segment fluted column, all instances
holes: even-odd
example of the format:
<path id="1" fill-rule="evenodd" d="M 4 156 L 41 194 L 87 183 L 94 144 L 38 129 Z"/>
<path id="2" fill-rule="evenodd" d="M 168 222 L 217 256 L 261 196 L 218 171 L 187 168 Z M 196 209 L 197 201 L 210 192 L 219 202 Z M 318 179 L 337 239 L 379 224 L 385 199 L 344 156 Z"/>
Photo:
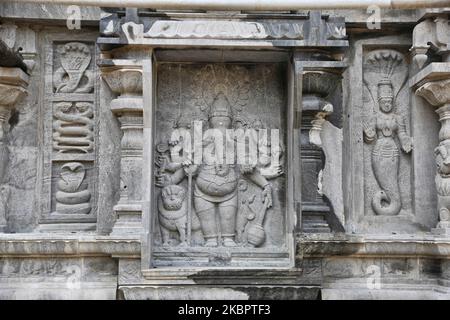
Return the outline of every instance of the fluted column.
<path id="1" fill-rule="evenodd" d="M 26 88 L 28 84 L 29 78 L 20 68 L 10 68 L 0 67 L 0 185 L 3 181 L 4 174 L 8 164 L 9 155 L 6 138 L 6 134 L 10 117 L 12 112 L 19 101 L 25 96 L 27 92 Z M 0 189 L 0 232 L 4 231 L 6 223 L 5 211 L 8 197 L 6 190 Z"/>
<path id="2" fill-rule="evenodd" d="M 112 233 L 116 235 L 123 234 L 134 234 L 141 231 L 142 225 L 141 219 L 142 211 L 141 200 L 142 194 L 142 190 L 143 136 L 143 108 L 142 85 L 142 66 L 129 64 L 131 65 L 116 65 L 102 68 L 102 76 L 113 92 L 117 94 L 117 97 L 111 101 L 110 108 L 112 112 L 116 115 L 120 123 L 123 134 L 121 141 L 120 194 L 120 199 L 114 208 L 117 218 Z"/>

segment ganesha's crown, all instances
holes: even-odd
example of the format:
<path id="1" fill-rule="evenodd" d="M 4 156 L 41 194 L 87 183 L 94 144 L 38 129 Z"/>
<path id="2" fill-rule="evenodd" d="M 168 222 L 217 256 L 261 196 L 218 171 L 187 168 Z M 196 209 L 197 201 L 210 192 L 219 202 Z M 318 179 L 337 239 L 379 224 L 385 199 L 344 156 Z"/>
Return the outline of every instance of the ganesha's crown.
<path id="1" fill-rule="evenodd" d="M 209 116 L 209 118 L 216 117 L 226 117 L 231 118 L 233 117 L 232 110 L 231 106 L 227 98 L 223 92 L 219 92 L 215 98 L 210 109 Z"/>

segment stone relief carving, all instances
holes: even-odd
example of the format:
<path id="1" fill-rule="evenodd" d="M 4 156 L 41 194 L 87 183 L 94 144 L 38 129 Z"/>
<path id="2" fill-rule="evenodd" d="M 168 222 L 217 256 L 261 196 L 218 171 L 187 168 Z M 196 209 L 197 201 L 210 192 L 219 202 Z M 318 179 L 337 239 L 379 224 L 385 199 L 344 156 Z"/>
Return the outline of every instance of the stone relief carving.
<path id="1" fill-rule="evenodd" d="M 158 21 L 151 26 L 150 30 L 145 33 L 145 37 L 159 37 L 199 38 L 218 38 L 231 39 L 235 38 L 240 39 L 252 38 L 261 39 L 269 38 L 282 39 L 303 39 L 303 23 L 267 23 L 249 22 L 227 21 Z"/>
<path id="2" fill-rule="evenodd" d="M 86 170 L 83 164 L 78 162 L 72 162 L 68 163 L 65 163 L 61 168 L 60 178 L 57 184 L 58 190 L 55 195 L 56 199 L 56 212 L 63 214 L 88 214 L 91 209 L 90 201 L 91 195 L 87 184 L 82 184 L 85 179 Z"/>
<path id="3" fill-rule="evenodd" d="M 396 108 L 398 91 L 403 87 L 406 77 L 404 58 L 402 54 L 393 50 L 376 50 L 369 53 L 365 59 L 365 69 L 364 80 L 375 105 L 374 111 L 369 113 L 363 121 L 364 139 L 366 143 L 374 145 L 371 152 L 371 165 L 379 190 L 372 195 L 371 206 L 376 215 L 385 215 L 389 216 L 398 215 L 402 207 L 402 203 L 399 184 L 399 174 L 400 152 L 410 153 L 412 149 L 412 140 L 407 131 L 405 115 L 399 112 Z"/>
<path id="4" fill-rule="evenodd" d="M 26 259 L 22 260 L 16 259 L 3 259 L 0 263 L 0 274 L 3 276 L 38 276 L 42 277 L 47 276 L 68 276 L 72 274 L 70 268 L 74 266 L 80 268 L 78 265 L 71 261 L 56 260 L 44 259 Z"/>
<path id="5" fill-rule="evenodd" d="M 100 22 L 100 32 L 106 36 L 113 37 L 120 37 L 129 44 L 145 43 L 145 39 L 157 40 L 162 39 L 189 39 L 193 41 L 207 39 L 227 40 L 272 41 L 285 40 L 275 45 L 287 46 L 292 45 L 292 41 L 301 41 L 312 46 L 347 46 L 345 21 L 344 17 L 333 17 L 323 14 L 319 11 L 311 11 L 308 18 L 282 21 L 263 19 L 256 21 L 232 21 L 227 18 L 214 20 L 198 19 L 185 20 L 163 19 L 158 20 L 140 15 L 138 23 L 134 21 L 122 20 L 117 16 L 104 17 Z"/>
<path id="6" fill-rule="evenodd" d="M 220 246 L 229 247 L 243 246 L 258 247 L 264 244 L 266 237 L 264 222 L 267 212 L 273 205 L 273 187 L 269 180 L 283 175 L 283 147 L 273 148 L 266 142 L 265 148 L 261 148 L 259 161 L 254 165 L 238 163 L 236 159 L 239 142 L 236 137 L 225 137 L 225 130 L 242 128 L 265 129 L 263 122 L 258 119 L 248 120 L 240 114 L 249 102 L 249 78 L 244 69 L 237 69 L 232 74 L 225 67 L 206 65 L 193 78 L 193 83 L 197 84 L 196 88 L 190 87 L 191 93 L 183 97 L 200 110 L 197 114 L 177 116 L 174 126 L 179 132 L 196 134 L 192 124 L 196 120 L 205 125 L 203 132 L 196 132 L 202 136 L 208 128 L 223 133 L 224 141 L 220 142 L 224 147 L 223 161 L 195 163 L 191 150 L 186 150 L 182 147 L 184 134 L 180 134 L 178 138 L 171 138 L 157 145 L 156 174 L 156 185 L 163 188 L 158 198 L 159 220 L 163 244 L 168 245 L 168 231 L 176 231 L 179 235 L 179 245 L 214 247 Z M 206 138 L 201 141 L 204 152 L 215 151 L 218 146 L 213 138 Z M 201 241 L 193 241 L 189 232 L 196 232 L 200 234 Z M 273 157 L 278 157 L 279 164 L 271 166 Z M 233 82 L 233 77 L 239 77 L 240 81 Z M 252 189 L 243 186 L 247 184 L 252 184 Z M 229 164 L 225 159 L 235 159 Z M 259 139 L 253 136 L 249 139 Z"/>
<path id="7" fill-rule="evenodd" d="M 170 185 L 163 188 L 160 196 L 158 200 L 159 221 L 163 240 L 163 245 L 165 246 L 169 245 L 170 231 L 178 231 L 180 242 L 179 246 L 187 246 L 187 233 L 188 201 L 186 189 L 178 185 Z M 191 230 L 196 231 L 200 229 L 199 221 L 196 215 L 192 215 Z"/>
<path id="8" fill-rule="evenodd" d="M 95 148 L 96 138 L 96 105 L 98 96 L 94 94 L 95 75 L 94 71 L 96 67 L 93 42 L 94 38 L 92 34 L 75 35 L 72 41 L 66 43 L 64 35 L 58 33 L 46 35 L 44 46 L 48 50 L 45 55 L 45 75 L 52 76 L 51 81 L 45 81 L 44 90 L 45 94 L 43 104 L 53 106 L 43 111 L 45 136 L 43 143 L 44 154 L 43 159 L 41 198 L 38 205 L 41 210 L 37 231 L 42 232 L 81 231 L 94 230 L 96 226 L 96 176 L 97 168 Z"/>
<path id="9" fill-rule="evenodd" d="M 58 47 L 57 52 L 59 53 L 61 65 L 54 73 L 53 78 L 53 84 L 56 93 L 89 93 L 93 91 L 94 83 L 94 75 L 92 71 L 87 69 L 91 62 L 91 52 L 89 48 L 86 44 L 78 42 L 70 42 Z"/>
<path id="10" fill-rule="evenodd" d="M 450 153 L 449 144 L 447 140 L 438 146 L 435 150 L 436 161 L 438 174 L 436 175 L 435 180 L 438 198 L 439 222 L 437 228 L 445 229 L 450 227 Z M 450 114 L 450 112 L 447 111 L 447 114 Z"/>
<path id="11" fill-rule="evenodd" d="M 232 21 L 176 21 L 171 20 L 167 21 L 157 21 L 152 24 L 148 30 L 144 32 L 144 25 L 131 22 L 127 22 L 122 25 L 122 30 L 126 38 L 131 42 L 139 41 L 143 38 L 156 38 L 209 39 L 217 38 L 218 39 L 276 39 L 299 40 L 303 39 L 303 22 L 292 22 L 288 23 L 272 22 L 254 22 Z"/>
<path id="12" fill-rule="evenodd" d="M 93 150 L 94 143 L 93 124 L 93 107 L 92 103 L 86 102 L 60 102 L 55 105 L 54 114 L 55 120 L 53 124 L 54 131 L 53 136 L 53 145 L 54 149 L 61 153 L 75 152 L 76 153 L 87 153 Z"/>

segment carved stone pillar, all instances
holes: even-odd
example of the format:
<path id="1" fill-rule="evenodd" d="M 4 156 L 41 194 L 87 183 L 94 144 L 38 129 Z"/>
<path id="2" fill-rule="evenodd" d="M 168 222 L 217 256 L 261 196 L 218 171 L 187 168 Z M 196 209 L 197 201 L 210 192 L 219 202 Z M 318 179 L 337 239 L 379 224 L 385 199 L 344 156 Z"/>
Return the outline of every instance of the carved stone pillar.
<path id="1" fill-rule="evenodd" d="M 440 234 L 444 233 L 450 236 L 450 79 L 426 82 L 416 90 L 416 94 L 423 97 L 432 105 L 438 108 L 436 111 L 438 113 L 441 124 L 441 128 L 439 134 L 439 144 L 435 150 L 435 154 L 437 167 L 437 172 L 435 180 L 438 197 L 438 202 L 439 222 L 436 229 L 432 231 Z M 450 62 L 448 68 L 450 72 Z"/>
<path id="2" fill-rule="evenodd" d="M 28 84 L 29 78 L 20 68 L 8 68 L 0 67 L 0 184 L 2 183 L 9 157 L 6 137 L 6 133 L 8 126 L 8 122 L 12 111 L 20 99 L 24 97 L 27 91 L 26 88 Z M 0 189 L 0 232 L 3 232 L 6 224 L 5 209 L 7 202 L 7 190 Z"/>
<path id="3" fill-rule="evenodd" d="M 302 156 L 302 171 L 303 175 L 302 184 L 302 204 L 303 232 L 311 232 L 315 233 L 330 232 L 331 230 L 328 222 L 332 213 L 329 205 L 325 200 L 321 188 L 323 171 L 325 164 L 325 157 L 322 147 L 320 135 L 324 121 L 326 116 L 333 112 L 333 105 L 327 100 L 329 95 L 333 92 L 339 82 L 340 76 L 332 70 L 328 71 L 320 68 L 313 68 L 303 71 L 303 83 L 302 136 L 301 140 Z M 318 188 L 311 188 L 315 184 Z"/>
<path id="4" fill-rule="evenodd" d="M 120 123 L 123 134 L 121 141 L 120 200 L 114 208 L 117 218 L 113 229 L 112 234 L 127 234 L 139 232 L 142 228 L 141 221 L 141 197 L 143 149 L 142 137 L 143 133 L 143 108 L 142 85 L 142 67 L 135 65 L 117 65 L 109 67 L 102 67 L 102 76 L 113 92 L 117 94 L 117 98 L 112 100 L 110 106 L 112 112 L 117 116 Z"/>
<path id="5" fill-rule="evenodd" d="M 433 232 L 439 234 L 450 235 L 450 27 L 448 19 L 444 12 L 443 12 L 423 21 L 415 27 L 413 38 L 413 46 L 411 50 L 413 54 L 413 59 L 419 69 L 418 73 L 410 80 L 411 87 L 416 90 L 416 95 L 424 98 L 428 103 L 437 108 L 437 112 L 441 126 L 439 133 L 439 143 L 434 152 L 437 168 L 435 180 L 437 192 L 439 220 L 437 227 Z M 434 62 L 430 63 L 424 67 L 430 56 L 438 57 L 442 57 L 442 62 Z"/>
<path id="6" fill-rule="evenodd" d="M 316 117 L 322 110 L 329 109 L 332 111 L 333 106 L 323 99 L 323 95 L 327 95 L 326 88 L 328 82 L 318 80 L 328 73 L 320 71 L 304 71 L 303 76 L 303 93 L 302 138 L 301 140 L 303 172 L 304 176 L 302 185 L 303 189 L 302 207 L 303 227 L 303 232 L 331 232 L 325 218 L 329 214 L 330 209 L 324 201 L 321 195 L 311 186 L 318 185 L 319 172 L 323 168 L 324 158 L 322 150 L 311 141 L 311 137 L 315 137 L 309 133 L 317 129 Z"/>

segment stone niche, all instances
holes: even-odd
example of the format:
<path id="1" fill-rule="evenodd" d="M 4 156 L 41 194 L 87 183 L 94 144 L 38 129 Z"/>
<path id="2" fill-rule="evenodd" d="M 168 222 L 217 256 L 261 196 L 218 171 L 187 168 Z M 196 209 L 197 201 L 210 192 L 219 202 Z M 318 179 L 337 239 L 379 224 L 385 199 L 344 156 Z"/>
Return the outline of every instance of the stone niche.
<path id="1" fill-rule="evenodd" d="M 43 102 L 48 108 L 43 109 L 42 116 L 44 123 L 43 144 L 41 152 L 43 158 L 41 194 L 39 201 L 41 212 L 37 231 L 41 232 L 82 231 L 94 231 L 96 227 L 96 206 L 97 196 L 96 192 L 97 174 L 96 152 L 97 144 L 97 128 L 96 124 L 98 108 L 97 97 L 95 93 L 96 82 L 95 77 L 96 60 L 94 43 L 95 37 L 94 33 L 76 34 L 68 41 L 65 33 L 49 33 L 43 38 L 45 53 L 45 73 L 43 85 L 44 94 Z"/>
<path id="2" fill-rule="evenodd" d="M 153 267 L 249 267 L 288 266 L 290 262 L 290 252 L 291 234 L 287 232 L 288 209 L 286 169 L 287 163 L 287 122 L 288 116 L 286 63 L 196 63 L 192 64 L 174 63 L 160 63 L 157 69 L 157 86 L 156 90 L 154 170 L 156 189 L 153 200 L 155 209 L 152 237 L 153 246 L 152 259 Z M 228 144 L 224 155 L 235 152 L 234 164 L 229 165 L 211 164 L 204 158 L 200 162 L 196 161 L 198 142 L 197 138 L 203 133 L 203 153 L 204 157 L 211 143 L 206 130 L 212 128 L 236 129 L 236 137 L 226 140 Z M 258 137 L 248 135 L 244 143 L 249 148 L 252 140 L 258 147 L 258 162 L 254 167 L 238 164 L 240 135 L 251 132 L 258 133 Z M 189 154 L 183 141 L 185 131 L 191 133 L 194 154 L 189 165 L 183 165 Z M 279 148 L 262 149 L 265 141 L 272 144 L 278 133 Z M 173 160 L 178 156 L 182 157 L 177 161 Z M 267 131 L 267 139 L 262 135 Z"/>
<path id="3" fill-rule="evenodd" d="M 414 129 L 418 122 L 414 115 L 415 109 L 411 99 L 407 81 L 410 75 L 411 66 L 408 51 L 411 40 L 405 36 L 359 40 L 355 42 L 356 53 L 347 76 L 350 83 L 360 83 L 362 85 L 348 88 L 351 98 L 347 107 L 350 118 L 349 127 L 355 134 L 351 136 L 350 152 L 346 155 L 352 178 L 352 207 L 347 212 L 347 229 L 357 233 L 376 234 L 395 234 L 418 233 L 429 230 L 427 223 L 427 213 L 421 210 L 416 210 L 414 203 L 414 166 L 420 165 L 415 152 L 417 135 Z M 417 147 L 422 147 L 418 142 Z"/>

